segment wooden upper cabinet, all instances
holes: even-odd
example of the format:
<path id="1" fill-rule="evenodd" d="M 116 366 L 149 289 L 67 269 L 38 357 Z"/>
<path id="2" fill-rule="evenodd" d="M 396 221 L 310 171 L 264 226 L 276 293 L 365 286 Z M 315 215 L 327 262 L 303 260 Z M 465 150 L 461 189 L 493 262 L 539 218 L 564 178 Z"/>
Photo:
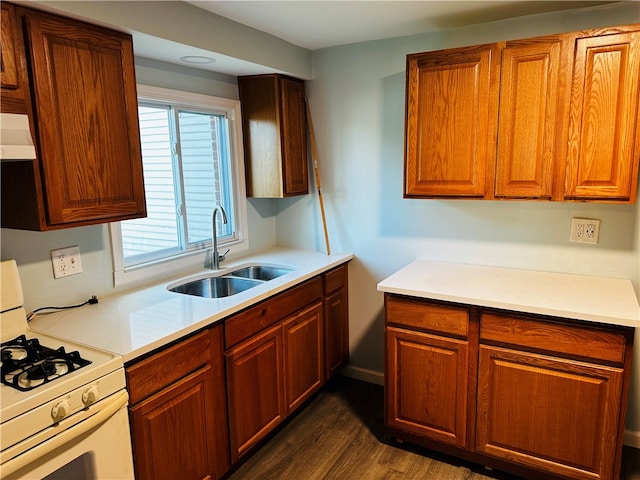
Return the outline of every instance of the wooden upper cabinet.
<path id="1" fill-rule="evenodd" d="M 27 14 L 26 19 L 27 33 L 31 48 L 31 70 L 40 149 L 39 153 L 46 187 L 48 220 L 53 225 L 71 222 L 139 217 L 146 215 L 141 158 L 132 40 L 130 36 L 88 25 L 39 14 Z"/>
<path id="2" fill-rule="evenodd" d="M 16 89 L 18 86 L 18 61 L 16 48 L 17 40 L 15 17 L 15 13 L 13 5 L 3 2 L 0 6 L 2 15 L 1 18 L 1 29 L 0 33 L 1 37 L 0 50 L 0 80 L 2 89 Z"/>
<path id="3" fill-rule="evenodd" d="M 509 199 L 529 199 L 570 201 L 635 202 L 640 158 L 640 25 L 624 26 L 407 55 L 405 175 L 405 197 Z"/>
<path id="4" fill-rule="evenodd" d="M 594 31 L 581 33 L 576 36 L 571 99 L 568 154 L 566 175 L 565 198 L 585 200 L 596 199 L 635 202 L 640 156 L 639 96 L 640 82 L 640 24 L 626 28 L 621 27 L 612 31 Z"/>
<path id="5" fill-rule="evenodd" d="M 14 5 L 4 1 L 0 3 L 1 12 L 0 45 L 0 79 L 1 93 L 0 97 L 1 111 L 5 113 L 15 113 L 24 114 L 28 113 L 28 91 L 26 75 L 24 44 L 18 33 L 18 25 Z"/>
<path id="6" fill-rule="evenodd" d="M 247 192 L 248 197 L 280 198 L 308 193 L 308 178 L 305 101 L 304 81 L 277 74 L 243 76 L 238 78 L 239 93 L 242 107 L 243 131 Z"/>
<path id="7" fill-rule="evenodd" d="M 565 104 L 561 89 L 568 71 L 564 66 L 563 60 L 569 50 L 560 36 L 555 36 L 507 43 L 501 54 L 500 102 L 495 187 L 495 198 L 551 198 L 553 194 L 555 167 L 562 157 L 562 121 Z"/>
<path id="8" fill-rule="evenodd" d="M 498 44 L 407 55 L 407 96 L 406 113 L 405 180 L 404 197 L 420 196 L 443 197 L 471 197 L 480 198 L 484 196 L 487 172 L 493 165 L 498 101 L 497 96 L 499 55 Z"/>
<path id="9" fill-rule="evenodd" d="M 13 189 L 11 197 L 2 197 L 15 204 L 10 212 L 3 208 L 2 223 L 4 227 L 46 230 L 121 220 L 146 216 L 132 40 L 130 35 L 30 9 L 16 7 L 16 13 L 22 22 L 26 41 L 38 158 L 34 165 L 3 165 L 3 187 Z"/>

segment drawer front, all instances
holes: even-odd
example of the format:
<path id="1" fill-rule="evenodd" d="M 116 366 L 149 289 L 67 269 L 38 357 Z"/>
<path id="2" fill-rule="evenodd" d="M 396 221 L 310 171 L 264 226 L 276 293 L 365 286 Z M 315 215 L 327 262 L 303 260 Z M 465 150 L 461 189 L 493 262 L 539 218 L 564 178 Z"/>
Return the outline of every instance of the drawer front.
<path id="1" fill-rule="evenodd" d="M 386 300 L 386 321 L 393 324 L 456 336 L 467 337 L 469 329 L 469 311 L 464 308 L 451 307 L 435 304 L 424 300 L 387 295 Z"/>
<path id="2" fill-rule="evenodd" d="M 227 349 L 246 339 L 311 303 L 318 300 L 322 297 L 322 277 L 316 277 L 273 298 L 264 301 L 232 317 L 225 321 L 225 341 Z"/>
<path id="3" fill-rule="evenodd" d="M 210 332 L 206 331 L 178 343 L 126 369 L 127 385 L 130 397 L 130 404 L 133 405 L 164 388 L 198 368 L 209 363 L 211 355 L 210 348 Z"/>
<path id="4" fill-rule="evenodd" d="M 328 272 L 324 275 L 324 294 L 326 295 L 346 286 L 347 282 L 348 274 L 348 269 L 347 265 L 343 265 L 332 270 Z"/>
<path id="5" fill-rule="evenodd" d="M 570 356 L 576 356 L 615 363 L 621 365 L 624 361 L 626 338 L 624 332 L 547 321 L 487 313 L 482 313 L 480 332 L 481 341 L 488 341 L 505 344 L 517 345 L 545 352 L 552 352 L 556 355 L 563 354 Z"/>

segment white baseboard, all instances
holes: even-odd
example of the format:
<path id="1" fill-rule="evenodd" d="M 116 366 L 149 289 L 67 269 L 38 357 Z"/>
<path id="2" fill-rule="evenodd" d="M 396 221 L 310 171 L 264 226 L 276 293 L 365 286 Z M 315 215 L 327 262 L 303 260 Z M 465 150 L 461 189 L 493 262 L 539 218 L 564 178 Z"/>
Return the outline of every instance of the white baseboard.
<path id="1" fill-rule="evenodd" d="M 340 373 L 345 376 L 359 380 L 379 385 L 384 386 L 384 373 L 351 365 L 347 365 L 342 369 Z M 625 430 L 623 442 L 625 445 L 640 449 L 640 431 Z"/>
<path id="2" fill-rule="evenodd" d="M 640 431 L 625 430 L 623 442 L 625 445 L 640 449 Z"/>
<path id="3" fill-rule="evenodd" d="M 352 378 L 383 386 L 384 386 L 384 373 L 377 371 L 363 368 L 351 365 L 347 365 L 339 372 L 343 375 Z"/>

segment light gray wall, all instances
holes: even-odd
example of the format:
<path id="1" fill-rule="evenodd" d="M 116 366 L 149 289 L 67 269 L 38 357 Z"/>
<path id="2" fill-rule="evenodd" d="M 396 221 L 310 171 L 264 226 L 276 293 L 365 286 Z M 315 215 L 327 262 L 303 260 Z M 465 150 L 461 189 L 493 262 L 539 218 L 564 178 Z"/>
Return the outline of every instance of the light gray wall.
<path id="1" fill-rule="evenodd" d="M 632 279 L 638 292 L 640 269 L 639 238 L 640 213 L 637 205 L 611 205 L 509 201 L 421 200 L 402 199 L 405 71 L 405 55 L 410 53 L 617 24 L 640 22 L 638 3 L 619 6 L 534 16 L 415 36 L 350 45 L 313 52 L 314 81 L 306 82 L 318 147 L 321 181 L 332 251 L 354 253 L 350 271 L 350 325 L 352 366 L 379 373 L 383 370 L 383 295 L 376 291 L 376 284 L 385 277 L 419 257 L 448 261 L 616 277 Z M 278 245 L 325 248 L 317 196 L 315 195 L 278 202 L 276 228 Z M 601 242 L 594 247 L 568 241 L 572 216 L 601 219 Z M 627 425 L 640 436 L 640 351 L 638 347 L 634 361 L 632 395 Z"/>

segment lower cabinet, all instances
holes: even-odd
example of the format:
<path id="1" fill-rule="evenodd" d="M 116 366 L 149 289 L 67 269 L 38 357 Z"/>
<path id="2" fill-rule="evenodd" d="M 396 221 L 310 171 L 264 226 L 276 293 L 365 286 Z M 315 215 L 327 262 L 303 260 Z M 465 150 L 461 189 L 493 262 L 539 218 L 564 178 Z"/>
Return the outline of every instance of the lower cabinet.
<path id="1" fill-rule="evenodd" d="M 347 264 L 304 282 L 235 314 L 199 333 L 195 334 L 145 358 L 125 366 L 130 400 L 130 415 L 136 476 L 138 480 L 176 479 L 185 480 L 219 479 L 285 419 L 300 408 L 348 358 Z"/>
<path id="2" fill-rule="evenodd" d="M 615 463 L 617 438 L 623 379 L 623 369 L 580 362 L 503 348 L 480 345 L 477 431 L 476 450 L 502 459 L 515 462 L 569 478 L 614 478 L 612 468 Z"/>
<path id="3" fill-rule="evenodd" d="M 278 325 L 243 343 L 226 354 L 227 367 L 231 452 L 235 461 L 277 425 L 281 422 L 285 415 L 283 391 L 282 340 L 281 326 Z"/>
<path id="4" fill-rule="evenodd" d="M 228 397 L 231 453 L 232 461 L 236 461 L 261 440 L 323 385 L 325 380 L 324 368 L 322 298 L 322 280 L 318 278 L 309 281 L 282 294 L 259 304 L 231 318 L 225 325 L 228 344 L 250 333 L 259 324 L 268 324 L 272 326 L 248 337 L 231 346 L 225 354 L 228 383 Z"/>
<path id="5" fill-rule="evenodd" d="M 324 329 L 326 374 L 329 378 L 347 364 L 349 356 L 348 291 L 348 265 L 341 265 L 324 274 L 323 279 L 324 301 Z"/>
<path id="6" fill-rule="evenodd" d="M 284 377 L 286 414 L 292 413 L 299 407 L 324 384 L 325 380 L 322 322 L 322 305 L 317 303 L 294 315 L 285 320 L 282 325 L 284 356 Z"/>
<path id="7" fill-rule="evenodd" d="M 551 318 L 406 297 L 387 293 L 385 297 L 386 368 L 385 375 L 385 423 L 396 437 L 529 478 L 595 479 L 614 480 L 619 479 L 634 330 L 628 327 L 610 326 L 567 319 Z"/>
<path id="8" fill-rule="evenodd" d="M 222 326 L 217 326 L 176 344 L 156 354 L 126 368 L 128 388 L 130 396 L 130 420 L 132 432 L 135 471 L 137 480 L 167 478 L 186 480 L 218 479 L 229 469 L 228 436 L 222 360 L 223 350 Z"/>
<path id="9" fill-rule="evenodd" d="M 461 446 L 466 446 L 467 405 L 468 342 L 425 333 L 411 331 L 389 327 L 387 331 L 387 358 L 389 371 L 401 372 L 397 375 L 389 378 L 387 386 L 387 424 L 443 443 Z"/>

